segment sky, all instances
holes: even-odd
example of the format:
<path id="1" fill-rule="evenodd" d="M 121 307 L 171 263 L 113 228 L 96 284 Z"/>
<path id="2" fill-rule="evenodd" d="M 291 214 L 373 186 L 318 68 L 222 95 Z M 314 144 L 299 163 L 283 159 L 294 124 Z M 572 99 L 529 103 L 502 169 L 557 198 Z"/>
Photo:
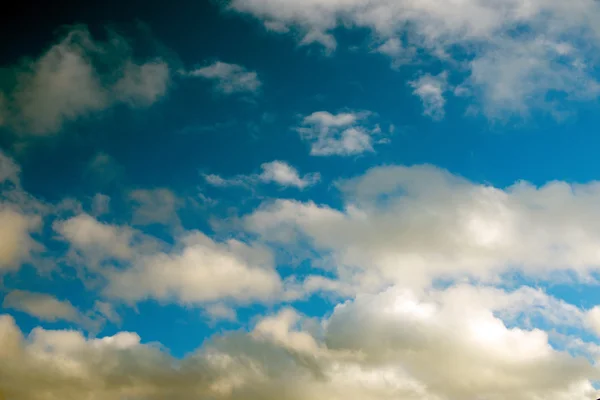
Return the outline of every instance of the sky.
<path id="1" fill-rule="evenodd" d="M 177 2 L 66 2 L 59 11 L 51 2 L 23 3 L 1 17 L 0 69 L 0 400 L 541 400 L 584 400 L 600 398 L 600 164 L 598 160 L 600 112 L 600 4 L 591 0 L 184 0 Z"/>

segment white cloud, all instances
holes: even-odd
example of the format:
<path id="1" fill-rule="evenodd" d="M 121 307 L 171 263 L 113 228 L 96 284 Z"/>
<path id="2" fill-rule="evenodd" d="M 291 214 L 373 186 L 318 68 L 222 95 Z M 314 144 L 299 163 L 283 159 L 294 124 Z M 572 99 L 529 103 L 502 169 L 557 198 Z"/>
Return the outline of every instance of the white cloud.
<path id="1" fill-rule="evenodd" d="M 396 57 L 401 54 L 404 50 L 402 43 L 399 38 L 390 38 L 380 45 L 377 49 L 377 51 L 383 54 L 387 55 L 391 57 Z"/>
<path id="2" fill-rule="evenodd" d="M 229 187 L 236 186 L 240 187 L 251 188 L 255 186 L 259 183 L 274 183 L 283 187 L 294 187 L 300 189 L 304 189 L 317 183 L 320 181 L 320 173 L 310 173 L 300 176 L 298 170 L 287 163 L 279 160 L 276 160 L 261 164 L 261 174 L 238 175 L 227 179 L 215 174 L 204 174 L 203 177 L 208 184 L 218 187 Z"/>
<path id="3" fill-rule="evenodd" d="M 304 118 L 304 124 L 311 125 L 317 125 L 326 128 L 336 127 L 340 128 L 352 125 L 358 120 L 363 117 L 367 116 L 365 114 L 341 113 L 335 115 L 325 111 L 319 111 L 321 112 L 316 112 Z"/>
<path id="4" fill-rule="evenodd" d="M 582 358 L 575 358 L 550 346 L 547 333 L 538 329 L 511 328 L 493 313 L 508 308 L 520 308 L 527 313 L 529 309 L 520 302 L 528 297 L 493 289 L 459 286 L 443 291 L 417 292 L 395 287 L 376 295 L 364 295 L 336 307 L 330 317 L 321 321 L 308 318 L 289 308 L 259 319 L 249 334 L 238 332 L 216 336 L 182 360 L 175 360 L 155 345 L 143 344 L 139 335 L 129 332 L 120 332 L 110 337 L 89 339 L 74 331 L 53 331 L 36 328 L 26 339 L 9 316 L 0 316 L 0 376 L 4 377 L 1 389 L 4 397 L 28 400 L 53 400 L 85 397 L 91 400 L 129 398 L 155 400 L 166 398 L 181 400 L 191 397 L 225 400 L 257 399 L 266 400 L 276 399 L 297 400 L 320 399 L 379 400 L 398 398 L 413 400 L 461 400 L 467 398 L 534 400 L 545 398 L 561 400 L 587 400 L 598 394 L 590 382 L 598 378 L 598 369 Z"/>
<path id="5" fill-rule="evenodd" d="M 227 306 L 223 304 L 217 304 L 213 304 L 205 307 L 205 314 L 213 321 L 237 321 L 237 314 L 235 310 L 231 307 Z"/>
<path id="6" fill-rule="evenodd" d="M 279 297 L 282 287 L 280 277 L 273 268 L 271 256 L 266 250 L 248 245 L 232 239 L 224 243 L 218 243 L 199 232 L 193 232 L 181 239 L 176 249 L 169 253 L 159 253 L 140 258 L 129 269 L 109 271 L 107 275 L 108 285 L 105 291 L 107 295 L 130 302 L 136 302 L 150 298 L 166 301 L 172 300 L 185 304 L 196 304 L 209 303 L 223 299 L 246 303 L 252 301 L 269 301 Z"/>
<path id="7" fill-rule="evenodd" d="M 483 99 L 483 112 L 490 117 L 500 118 L 508 114 L 527 115 L 532 107 L 545 108 L 552 112 L 561 112 L 564 108 L 546 100 L 546 95 L 565 94 L 569 100 L 580 101 L 596 99 L 600 93 L 600 85 L 593 76 L 593 67 L 582 52 L 568 43 L 559 40 L 553 41 L 541 37 L 516 43 L 511 41 L 500 41 L 494 47 L 470 63 L 471 74 L 465 85 Z"/>
<path id="8" fill-rule="evenodd" d="M 123 68 L 123 76 L 115 83 L 114 90 L 118 98 L 122 101 L 136 107 L 148 107 L 157 101 L 167 92 L 170 79 L 170 73 L 168 65 L 163 60 L 156 60 L 140 65 L 128 61 Z"/>
<path id="9" fill-rule="evenodd" d="M 415 60 L 416 56 L 416 49 L 413 47 L 406 47 L 398 37 L 392 37 L 387 39 L 381 44 L 376 48 L 376 51 L 389 57 L 393 60 L 392 67 L 397 68 L 403 65 L 408 64 Z"/>
<path id="10" fill-rule="evenodd" d="M 316 156 L 329 156 L 333 155 L 344 156 L 357 155 L 366 152 L 373 152 L 373 136 L 381 132 L 378 126 L 369 127 L 364 120 L 371 114 L 366 112 L 356 113 L 346 113 L 332 114 L 326 111 L 319 111 L 305 117 L 302 122 L 301 126 L 296 128 L 302 138 L 311 144 L 311 155 Z"/>
<path id="11" fill-rule="evenodd" d="M 335 273 L 339 281 L 360 291 L 377 291 L 389 284 L 400 283 L 417 287 L 426 286 L 435 278 L 459 278 L 467 276 L 485 280 L 497 279 L 504 272 L 518 270 L 526 274 L 549 279 L 557 272 L 570 271 L 583 277 L 600 267 L 600 256 L 595 245 L 600 239 L 600 218 L 594 205 L 600 200 L 600 186 L 596 181 L 585 184 L 568 184 L 564 182 L 551 182 L 539 188 L 522 181 L 504 189 L 474 183 L 432 166 L 398 167 L 373 168 L 364 175 L 340 184 L 344 198 L 344 210 L 290 200 L 279 200 L 265 204 L 245 218 L 245 228 L 260 234 L 263 239 L 286 246 L 295 246 L 299 243 L 308 243 L 317 253 L 312 263 Z"/>
<path id="12" fill-rule="evenodd" d="M 41 226 L 41 216 L 29 213 L 10 203 L 6 202 L 2 202 L 0 198 L 0 231 L 0 273 L 19 269 L 23 262 L 31 260 L 34 252 L 40 249 L 40 244 L 32 238 L 32 234 L 38 231 Z"/>
<path id="13" fill-rule="evenodd" d="M 86 27 L 79 26 L 74 28 L 64 37 L 36 60 L 24 62 L 11 68 L 17 79 L 17 85 L 5 94 L 4 122 L 22 133 L 42 135 L 57 132 L 67 123 L 99 112 L 121 102 L 127 103 L 133 106 L 149 106 L 166 93 L 169 80 L 169 68 L 166 62 L 160 59 L 138 64 L 132 59 L 130 46 L 125 39 L 110 31 L 111 40 L 105 42 L 95 41 Z M 108 67 L 107 72 L 100 71 Z"/>
<path id="14" fill-rule="evenodd" d="M 368 363 L 387 366 L 400 373 L 409 373 L 419 384 L 418 388 L 441 398 L 456 399 L 476 397 L 525 399 L 543 397 L 562 398 L 586 398 L 595 392 L 587 379 L 599 373 L 583 359 L 575 360 L 563 353 L 557 352 L 549 345 L 547 333 L 538 329 L 509 328 L 494 313 L 506 295 L 499 291 L 478 293 L 467 287 L 459 287 L 440 294 L 420 295 L 396 287 L 375 296 L 366 295 L 337 308 L 328 323 L 326 340 L 330 348 L 362 351 Z"/>
<path id="15" fill-rule="evenodd" d="M 301 177 L 296 169 L 284 162 L 276 160 L 271 162 L 262 164 L 261 167 L 263 171 L 258 178 L 264 182 L 272 182 L 285 187 L 289 186 L 296 187 L 300 189 L 303 189 L 316 183 L 320 180 L 320 176 L 318 173 L 308 174 Z"/>
<path id="16" fill-rule="evenodd" d="M 433 76 L 429 74 L 425 74 L 410 83 L 414 90 L 413 94 L 419 97 L 423 105 L 424 109 L 423 114 L 430 117 L 435 120 L 443 119 L 445 114 L 445 105 L 446 101 L 444 95 L 448 87 L 447 80 L 447 72 L 444 72 L 436 76 Z"/>
<path id="17" fill-rule="evenodd" d="M 141 235 L 133 229 L 128 227 L 123 227 L 102 223 L 98 221 L 92 216 L 85 214 L 81 214 L 63 221 L 56 221 L 53 226 L 54 230 L 62 236 L 71 246 L 71 250 L 86 261 L 89 267 L 97 265 L 104 259 L 129 260 L 133 258 L 135 253 L 133 246 L 143 240 Z"/>
<path id="18" fill-rule="evenodd" d="M 586 317 L 585 319 L 590 329 L 598 336 L 600 336 L 600 306 L 595 306 L 586 313 Z"/>
<path id="19" fill-rule="evenodd" d="M 365 0 L 321 1 L 315 0 L 291 3 L 283 0 L 235 0 L 227 5 L 230 10 L 250 14 L 270 25 L 279 25 L 278 33 L 292 28 L 302 35 L 301 43 L 320 43 L 331 50 L 336 44 L 333 34 L 336 28 L 368 28 L 378 40 L 387 40 L 380 50 L 396 58 L 402 47 L 421 50 L 412 54 L 417 62 L 421 56 L 437 58 L 473 75 L 468 80 L 483 103 L 483 111 L 493 117 L 516 112 L 522 114 L 530 107 L 552 108 L 552 103 L 544 96 L 555 91 L 577 99 L 596 98 L 598 93 L 598 82 L 593 76 L 600 39 L 597 27 L 600 20 L 600 8 L 595 1 L 577 0 L 568 3 L 558 0 L 502 0 L 498 1 L 472 0 L 450 2 L 437 0 Z"/>
<path id="20" fill-rule="evenodd" d="M 33 261 L 35 257 L 44 247 L 32 235 L 39 233 L 42 225 L 42 218 L 48 210 L 47 206 L 33 197 L 22 189 L 20 179 L 20 167 L 9 157 L 0 150 L 0 273 L 13 272 L 19 269 L 23 263 Z"/>
<path id="21" fill-rule="evenodd" d="M 169 246 L 130 227 L 104 224 L 88 215 L 83 214 L 54 224 L 54 228 L 70 244 L 71 260 L 99 277 L 104 284 L 105 296 L 131 303 L 152 299 L 187 304 L 209 305 L 222 300 L 243 303 L 252 301 L 267 302 L 280 298 L 283 292 L 283 283 L 274 268 L 271 254 L 263 247 L 231 239 L 224 242 L 217 242 L 197 231 L 185 232 L 175 238 L 174 246 Z"/>
<path id="22" fill-rule="evenodd" d="M 319 355 L 319 353 L 324 353 L 324 350 L 310 334 L 299 329 L 299 325 L 303 318 L 298 312 L 291 308 L 284 308 L 275 315 L 262 318 L 256 325 L 252 332 L 252 336 L 260 340 L 266 340 L 271 341 L 282 347 L 301 353 L 315 355 Z"/>
<path id="23" fill-rule="evenodd" d="M 551 344 L 548 332 L 557 327 L 597 330 L 597 310 L 585 311 L 526 286 L 510 291 L 485 286 L 455 285 L 447 289 L 431 289 L 433 277 L 452 277 L 452 273 L 492 277 L 505 268 L 520 268 L 533 275 L 566 267 L 583 274 L 600 263 L 597 245 L 600 234 L 597 211 L 600 183 L 572 185 L 556 181 L 540 188 L 523 183 L 502 189 L 477 184 L 430 166 L 374 168 L 361 177 L 338 183 L 345 206 L 342 211 L 309 203 L 282 200 L 266 205 L 246 218 L 247 227 L 273 242 L 293 243 L 308 238 L 323 263 L 312 266 L 332 269 L 334 278 L 314 278 L 302 283 L 308 291 L 333 290 L 355 298 L 335 306 L 322 320 L 307 317 L 287 307 L 274 314 L 260 317 L 248 332 L 221 333 L 181 360 L 176 360 L 158 345 L 142 344 L 142 338 L 132 331 L 95 339 L 76 331 L 34 329 L 26 338 L 9 315 L 0 316 L 0 397 L 25 400 L 103 399 L 185 400 L 191 397 L 227 400 L 298 400 L 321 399 L 388 400 L 538 399 L 587 400 L 598 393 L 591 384 L 600 378 L 597 367 L 583 358 L 574 358 L 566 351 L 576 347 L 586 353 L 598 354 L 593 344 L 566 337 L 564 348 Z M 52 227 L 69 243 L 70 253 L 66 259 L 100 280 L 102 293 L 114 301 L 138 302 L 147 299 L 200 306 L 214 319 L 235 319 L 234 305 L 283 301 L 294 297 L 276 270 L 274 256 L 262 245 L 233 239 L 216 240 L 194 230 L 176 237 L 172 246 L 130 227 L 103 223 L 84 213 L 65 220 L 59 218 Z M 3 306 L 21 310 L 45 320 L 85 321 L 101 315 L 115 324 L 121 321 L 112 303 L 97 300 L 92 311 L 84 315 L 70 303 L 45 294 L 15 291 L 6 296 Z M 322 118 L 324 125 L 344 127 L 352 118 L 336 116 Z M 18 171 L 9 159 L 6 176 L 18 177 Z M 19 214 L 30 215 L 26 201 L 17 209 Z M 151 200 L 157 193 L 144 192 Z"/>
<path id="24" fill-rule="evenodd" d="M 214 81 L 216 85 L 217 90 L 225 94 L 242 93 L 255 93 L 261 88 L 262 84 L 256 72 L 248 70 L 242 66 L 235 64 L 230 64 L 218 61 L 211 65 L 185 73 L 192 77 L 200 77 Z"/>
<path id="25" fill-rule="evenodd" d="M 19 290 L 14 290 L 7 294 L 4 298 L 2 306 L 6 309 L 15 309 L 27 313 L 44 321 L 53 322 L 60 320 L 77 323 L 86 323 L 86 317 L 68 301 L 60 300 L 51 295 Z"/>
<path id="26" fill-rule="evenodd" d="M 119 322 L 119 318 L 113 310 L 110 304 L 97 301 L 93 310 L 84 313 L 77 308 L 69 300 L 61 300 L 50 294 L 40 293 L 23 290 L 14 290 L 5 295 L 2 305 L 5 310 L 12 309 L 25 313 L 41 321 L 48 322 L 66 321 L 86 330 L 92 334 L 97 333 L 107 320 L 114 322 Z"/>
<path id="27" fill-rule="evenodd" d="M 325 48 L 326 52 L 330 53 L 335 50 L 337 46 L 337 42 L 333 35 L 325 33 L 317 30 L 313 30 L 306 33 L 306 34 L 302 39 L 299 44 L 302 46 L 309 45 L 313 43 L 319 43 Z"/>

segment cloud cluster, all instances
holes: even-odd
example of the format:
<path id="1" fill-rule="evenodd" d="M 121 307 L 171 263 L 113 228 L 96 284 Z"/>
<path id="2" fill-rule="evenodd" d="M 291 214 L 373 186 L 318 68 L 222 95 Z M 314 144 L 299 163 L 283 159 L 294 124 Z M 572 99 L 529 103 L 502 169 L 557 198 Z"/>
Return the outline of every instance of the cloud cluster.
<path id="1" fill-rule="evenodd" d="M 85 26 L 72 27 L 68 33 L 36 60 L 24 60 L 18 65 L 10 67 L 10 72 L 14 77 L 15 84 L 5 89 L 1 96 L 4 100 L 0 104 L 1 123 L 25 134 L 45 135 L 57 132 L 68 122 L 92 115 L 120 103 L 128 104 L 133 107 L 146 107 L 158 101 L 167 91 L 170 79 L 169 66 L 165 60 L 158 58 L 140 64 L 133 59 L 130 46 L 126 39 L 113 32 L 109 32 L 110 39 L 105 42 L 95 40 Z"/>
<path id="2" fill-rule="evenodd" d="M 356 399 L 379 400 L 396 398 L 420 400 L 456 400 L 468 398 L 531 400 L 550 398 L 561 400 L 591 400 L 596 393 L 590 382 L 598 377 L 598 370 L 586 360 L 553 348 L 546 333 L 538 329 L 509 328 L 494 312 L 509 309 L 527 312 L 527 293 L 509 292 L 492 289 L 457 286 L 444 291 L 416 292 L 399 288 L 392 288 L 380 294 L 362 296 L 336 307 L 331 317 L 320 321 L 304 317 L 292 309 L 285 309 L 259 320 L 249 333 L 238 332 L 214 338 L 182 360 L 175 360 L 154 344 L 142 344 L 139 335 L 124 331 L 110 337 L 87 339 L 76 331 L 53 331 L 37 328 L 25 339 L 10 316 L 0 316 L 0 390 L 5 397 L 27 400 L 112 399 L 223 399 L 284 399 L 297 400 L 320 399 Z"/>
<path id="3" fill-rule="evenodd" d="M 148 299 L 185 304 L 208 305 L 222 300 L 239 304 L 253 301 L 268 302 L 281 296 L 283 283 L 274 268 L 272 256 L 267 250 L 259 245 L 248 244 L 232 239 L 225 242 L 217 242 L 198 231 L 183 232 L 176 237 L 174 245 L 169 245 L 130 227 L 102 223 L 87 214 L 81 214 L 65 220 L 55 222 L 54 228 L 70 246 L 69 260 L 98 278 L 103 286 L 104 295 L 109 298 L 133 304 Z"/>
<path id="4" fill-rule="evenodd" d="M 149 299 L 182 304 L 204 306 L 222 316 L 224 307 L 255 302 L 269 303 L 280 300 L 285 294 L 284 281 L 277 272 L 271 252 L 261 244 L 229 238 L 217 241 L 196 230 L 186 230 L 181 227 L 178 212 L 182 200 L 166 189 L 139 189 L 129 192 L 128 200 L 134 203 L 132 221 L 139 228 L 154 223 L 176 226 L 171 242 L 167 242 L 126 224 L 120 225 L 103 222 L 84 211 L 80 203 L 64 202 L 57 205 L 44 205 L 20 188 L 20 169 L 12 159 L 0 152 L 0 175 L 4 180 L 0 182 L 0 272 L 15 272 L 27 261 L 40 261 L 35 255 L 44 248 L 33 236 L 47 224 L 53 231 L 52 240 L 61 240 L 68 245 L 62 261 L 77 268 L 78 275 L 90 290 L 99 290 L 107 300 L 132 304 Z M 93 325 L 91 319 L 77 310 L 67 301 L 62 301 L 45 294 L 17 291 L 7 295 L 4 306 L 31 314 L 42 320 L 52 321 L 60 319 L 89 327 Z M 302 185 L 309 182 L 291 174 L 292 168 L 283 163 L 264 164 L 264 181 L 276 181 L 283 185 Z M 108 302 L 100 302 L 93 313 L 113 322 L 119 319 Z M 91 206 L 100 215 L 107 211 L 108 196 L 95 196 Z"/>
<path id="5" fill-rule="evenodd" d="M 344 209 L 340 210 L 310 202 L 283 200 L 269 202 L 245 217 L 245 227 L 271 243 L 286 246 L 308 245 L 318 253 L 312 263 L 331 272 L 348 287 L 360 291 L 379 290 L 389 284 L 427 286 L 436 278 L 456 279 L 468 276 L 483 280 L 498 279 L 499 274 L 511 271 L 520 271 L 528 275 L 547 278 L 563 271 L 569 271 L 584 279 L 600 267 L 600 255 L 596 247 L 600 234 L 599 216 L 595 205 L 600 199 L 600 186 L 596 181 L 585 184 L 568 184 L 564 182 L 551 182 L 538 188 L 524 181 L 503 189 L 472 182 L 433 166 L 424 165 L 410 167 L 396 166 L 373 168 L 362 176 L 338 184 L 344 197 Z"/>
<path id="6" fill-rule="evenodd" d="M 178 230 L 168 243 L 132 226 L 105 222 L 72 206 L 67 217 L 54 209 L 53 236 L 69 245 L 63 261 L 76 267 L 85 284 L 101 298 L 85 313 L 68 301 L 40 293 L 16 290 L 4 295 L 3 308 L 21 311 L 47 322 L 63 320 L 95 332 L 104 321 L 121 322 L 112 302 L 134 304 L 146 300 L 200 307 L 212 319 L 235 320 L 237 305 L 288 303 L 274 313 L 259 317 L 248 330 L 218 334 L 182 359 L 175 359 L 157 343 L 143 343 L 139 334 L 126 331 L 102 338 L 87 337 L 79 331 L 36 328 L 26 337 L 10 316 L 0 314 L 0 397 L 25 400 L 128 399 L 304 400 L 323 399 L 378 400 L 400 399 L 419 400 L 507 399 L 524 400 L 591 400 L 598 394 L 591 384 L 600 379 L 597 361 L 600 353 L 595 344 L 567 336 L 571 331 L 600 335 L 599 308 L 585 310 L 527 286 L 510 291 L 489 286 L 501 273 L 515 268 L 538 277 L 567 269 L 583 276 L 600 266 L 598 211 L 600 184 L 552 182 L 537 188 L 523 181 L 504 189 L 472 182 L 434 166 L 381 166 L 355 178 L 336 183 L 343 200 L 343 209 L 290 200 L 268 202 L 242 219 L 245 228 L 257 237 L 214 239 L 198 231 Z M 18 165 L 0 153 L 1 204 L 17 218 L 35 218 L 38 224 L 18 230 L 12 223 L 2 238 L 4 224 L 0 224 L 0 261 L 15 269 L 34 251 L 33 229 L 41 226 L 44 207 L 20 188 Z M 139 228 L 151 223 L 168 224 L 177 219 L 178 197 L 166 189 L 130 191 L 128 199 L 135 203 L 133 219 Z M 285 279 L 278 272 L 273 251 L 267 245 L 311 248 L 312 259 L 310 276 Z M 289 302 L 323 290 L 348 298 L 320 319 L 305 316 L 289 306 Z M 305 188 L 311 180 L 280 160 L 265 164 L 252 180 Z M 354 114 L 319 114 L 310 116 L 308 123 L 332 129 L 345 129 L 361 119 Z M 488 284 L 452 284 L 441 289 L 432 284 L 438 278 L 460 279 L 468 275 Z M 99 195 L 94 203 L 99 215 L 106 214 L 108 199 Z M 562 332 L 563 345 L 553 338 Z M 586 357 L 574 357 L 574 348 Z"/>
<path id="7" fill-rule="evenodd" d="M 465 83 L 483 102 L 482 110 L 490 116 L 497 117 L 509 113 L 526 114 L 531 107 L 553 108 L 553 104 L 545 96 L 550 93 L 562 93 L 577 101 L 597 97 L 599 85 L 594 76 L 594 68 L 600 36 L 597 27 L 600 20 L 600 8 L 595 1 L 577 0 L 568 3 L 558 0 L 498 0 L 472 0 L 451 2 L 438 0 L 387 0 L 307 1 L 291 3 L 283 0 L 232 0 L 227 6 L 230 10 L 255 16 L 269 26 L 277 26 L 276 32 L 286 32 L 292 29 L 300 31 L 302 44 L 319 43 L 331 51 L 338 45 L 334 35 L 335 28 L 366 28 L 372 31 L 374 40 L 382 42 L 378 50 L 397 59 L 417 61 L 423 55 L 446 62 L 464 72 L 467 77 Z"/>

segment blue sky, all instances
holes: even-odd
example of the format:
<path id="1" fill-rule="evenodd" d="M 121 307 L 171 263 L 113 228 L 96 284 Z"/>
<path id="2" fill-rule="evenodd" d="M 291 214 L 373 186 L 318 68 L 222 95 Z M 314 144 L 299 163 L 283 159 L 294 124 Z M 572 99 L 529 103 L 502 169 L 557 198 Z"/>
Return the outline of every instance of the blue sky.
<path id="1" fill-rule="evenodd" d="M 472 400 L 596 399 L 600 348 L 600 297 L 597 293 L 600 263 L 600 189 L 597 157 L 599 8 L 593 1 L 491 0 L 342 0 L 234 0 L 217 2 L 185 1 L 173 7 L 131 3 L 73 5 L 58 16 L 22 20 L 35 28 L 2 46 L 0 86 L 0 400 L 104 399 L 351 399 Z"/>

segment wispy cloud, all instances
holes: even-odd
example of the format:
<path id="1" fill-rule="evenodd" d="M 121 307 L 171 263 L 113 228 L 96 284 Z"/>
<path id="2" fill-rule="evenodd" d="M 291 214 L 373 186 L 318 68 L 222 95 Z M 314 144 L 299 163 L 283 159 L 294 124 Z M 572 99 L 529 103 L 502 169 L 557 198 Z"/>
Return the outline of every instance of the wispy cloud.
<path id="1" fill-rule="evenodd" d="M 184 73 L 190 77 L 198 77 L 210 80 L 214 82 L 216 90 L 224 94 L 245 93 L 257 93 L 261 87 L 262 83 L 256 72 L 247 70 L 245 67 L 235 64 L 231 64 L 218 61 L 210 65 Z"/>
<path id="2" fill-rule="evenodd" d="M 300 189 L 304 189 L 317 183 L 320 181 L 320 173 L 311 173 L 301 176 L 296 168 L 283 161 L 277 160 L 261 164 L 261 174 L 237 175 L 233 177 L 225 178 L 215 174 L 207 174 L 203 175 L 207 183 L 213 186 L 222 187 L 229 187 L 234 186 L 251 188 L 260 183 L 273 183 L 283 187 L 294 187 Z"/>
<path id="3" fill-rule="evenodd" d="M 52 295 L 21 290 L 13 290 L 5 296 L 2 305 L 3 308 L 16 310 L 30 315 L 42 321 L 49 322 L 66 321 L 83 327 L 91 331 L 96 331 L 104 322 L 100 319 L 92 317 L 83 313 L 70 302 L 66 300 L 60 300 Z"/>
<path id="4" fill-rule="evenodd" d="M 172 225 L 179 228 L 181 222 L 177 214 L 178 209 L 182 206 L 183 201 L 170 190 L 165 188 L 151 189 L 153 190 L 143 189 L 137 189 L 130 192 L 128 196 L 133 206 L 133 211 L 132 224 L 141 226 L 153 224 Z"/>
<path id="5" fill-rule="evenodd" d="M 414 89 L 413 94 L 419 97 L 423 105 L 424 109 L 423 114 L 430 117 L 435 120 L 440 120 L 444 118 L 445 114 L 445 107 L 446 101 L 444 95 L 448 88 L 447 77 L 447 72 L 443 72 L 436 76 L 433 76 L 429 74 L 425 74 L 408 84 Z"/>

